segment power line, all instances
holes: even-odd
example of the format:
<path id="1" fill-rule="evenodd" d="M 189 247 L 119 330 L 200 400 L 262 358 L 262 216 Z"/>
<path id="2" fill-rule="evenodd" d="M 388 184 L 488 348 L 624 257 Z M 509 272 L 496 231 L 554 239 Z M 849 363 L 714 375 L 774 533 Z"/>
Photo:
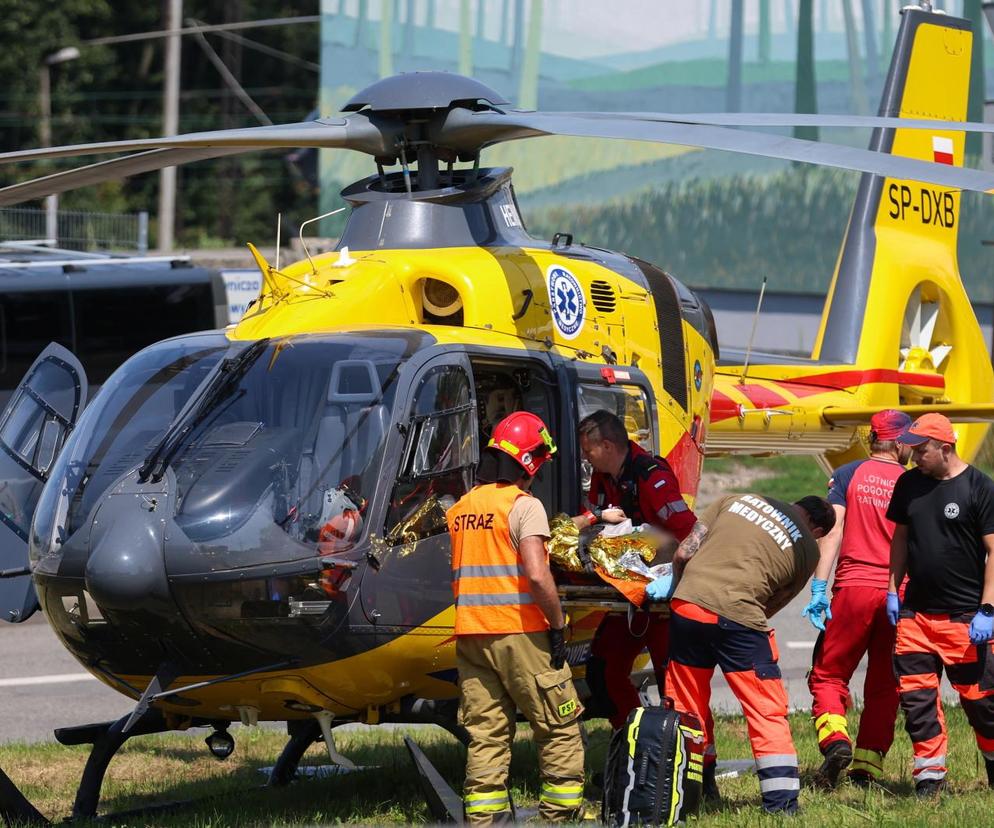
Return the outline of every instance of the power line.
<path id="1" fill-rule="evenodd" d="M 209 32 L 216 32 L 287 25 L 292 25 L 321 22 L 321 15 L 311 15 L 286 18 L 273 18 L 261 20 L 196 26 L 98 38 L 80 41 L 80 45 L 87 46 L 95 46 L 164 38 L 175 35 Z"/>

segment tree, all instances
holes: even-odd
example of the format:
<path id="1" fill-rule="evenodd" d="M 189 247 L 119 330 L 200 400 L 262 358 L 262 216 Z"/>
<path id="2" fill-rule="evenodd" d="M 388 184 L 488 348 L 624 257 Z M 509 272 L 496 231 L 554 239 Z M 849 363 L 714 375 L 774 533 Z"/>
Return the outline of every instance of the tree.
<path id="1" fill-rule="evenodd" d="M 368 0 L 358 0 L 358 6 L 354 34 L 353 47 L 359 47 L 364 45 L 365 28 L 368 11 Z"/>
<path id="2" fill-rule="evenodd" d="M 797 24 L 797 48 L 795 94 L 795 113 L 817 113 L 813 26 L 813 0 L 800 0 L 799 4 Z M 794 127 L 794 137 L 811 140 L 818 140 L 818 127 Z"/>
<path id="3" fill-rule="evenodd" d="M 394 5 L 393 0 L 381 0 L 381 12 L 379 28 L 379 74 L 381 78 L 394 74 L 393 65 L 392 42 L 393 15 Z"/>
<path id="4" fill-rule="evenodd" d="M 486 5 L 485 0 L 477 0 L 477 9 L 475 33 L 476 38 L 481 40 L 484 38 L 485 26 L 485 9 Z"/>
<path id="5" fill-rule="evenodd" d="M 759 0 L 759 20 L 758 43 L 758 59 L 760 63 L 765 64 L 769 63 L 770 59 L 771 37 L 771 26 L 770 5 L 769 0 Z"/>
<path id="6" fill-rule="evenodd" d="M 795 25 L 794 16 L 794 0 L 784 0 L 784 8 L 785 26 L 787 31 L 792 31 Z"/>
<path id="7" fill-rule="evenodd" d="M 407 0 L 406 7 L 403 40 L 403 55 L 407 58 L 413 58 L 415 49 L 414 47 L 415 27 L 416 23 L 415 16 L 415 0 Z"/>
<path id="8" fill-rule="evenodd" d="M 510 57 L 510 72 L 514 88 L 520 88 L 521 80 L 521 68 L 524 43 L 524 28 L 525 0 L 515 0 L 514 13 L 513 39 Z"/>
<path id="9" fill-rule="evenodd" d="M 732 0 L 728 58 L 728 71 L 726 87 L 726 111 L 731 112 L 741 111 L 742 105 L 742 77 L 744 6 L 744 0 Z"/>
<path id="10" fill-rule="evenodd" d="M 467 76 L 471 75 L 473 70 L 473 34 L 471 24 L 471 0 L 460 0 L 459 34 L 459 55 L 458 70 L 460 74 Z"/>
<path id="11" fill-rule="evenodd" d="M 863 30 L 866 53 L 867 75 L 871 80 L 879 74 L 880 64 L 877 50 L 876 37 L 872 0 L 861 0 L 861 4 L 863 16 Z"/>
<path id="12" fill-rule="evenodd" d="M 519 88 L 518 105 L 525 109 L 536 109 L 538 102 L 538 88 L 541 51 L 541 32 L 543 4 L 544 0 L 531 0 L 528 27 L 528 32 Z"/>
<path id="13" fill-rule="evenodd" d="M 893 50 L 894 44 L 893 23 L 897 12 L 897 8 L 893 0 L 882 0 L 882 7 L 881 16 L 882 20 L 881 51 L 881 68 L 888 64 Z"/>
<path id="14" fill-rule="evenodd" d="M 841 0 L 844 18 L 850 83 L 850 93 L 852 105 L 857 114 L 866 114 L 868 110 L 865 85 L 863 77 L 862 63 L 851 0 Z"/>

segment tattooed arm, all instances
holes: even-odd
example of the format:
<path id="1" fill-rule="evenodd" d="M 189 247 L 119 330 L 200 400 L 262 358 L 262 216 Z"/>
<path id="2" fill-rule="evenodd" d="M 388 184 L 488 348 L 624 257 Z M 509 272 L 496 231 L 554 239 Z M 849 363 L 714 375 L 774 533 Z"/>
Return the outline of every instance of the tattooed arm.
<path id="1" fill-rule="evenodd" d="M 673 569 L 674 581 L 678 582 L 688 561 L 695 555 L 708 532 L 708 528 L 702 521 L 698 520 L 693 527 L 689 535 L 680 543 L 673 560 Z"/>

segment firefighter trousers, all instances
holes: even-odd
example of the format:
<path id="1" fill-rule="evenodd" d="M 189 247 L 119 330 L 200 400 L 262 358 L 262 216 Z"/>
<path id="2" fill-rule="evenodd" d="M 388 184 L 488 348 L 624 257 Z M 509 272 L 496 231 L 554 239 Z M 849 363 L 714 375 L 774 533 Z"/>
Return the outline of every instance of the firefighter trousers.
<path id="1" fill-rule="evenodd" d="M 507 783 L 518 710 L 531 723 L 538 754 L 541 783 L 539 814 L 543 822 L 576 821 L 583 813 L 584 753 L 579 720 L 582 710 L 568 664 L 558 671 L 552 667 L 547 632 L 494 635 L 458 635 L 456 645 L 460 693 L 459 721 L 470 734 L 464 790 L 464 809 L 467 822 L 479 824 L 508 821 L 511 816 L 511 801 Z"/>
<path id="2" fill-rule="evenodd" d="M 624 613 L 608 613 L 601 622 L 592 641 L 590 657 L 587 663 L 587 683 L 614 729 L 621 728 L 630 712 L 641 704 L 638 693 L 630 679 L 635 660 L 647 647 L 651 657 L 660 697 L 664 696 L 666 667 L 669 656 L 669 619 L 658 613 L 635 613 L 631 620 Z"/>
<path id="3" fill-rule="evenodd" d="M 893 663 L 898 680 L 901 706 L 905 713 L 906 729 L 913 743 L 914 759 L 913 777 L 915 782 L 944 779 L 946 773 L 947 735 L 939 690 L 940 677 L 944 667 L 950 683 L 960 696 L 962 707 L 974 732 L 979 749 L 985 759 L 994 759 L 994 653 L 991 642 L 977 646 L 969 641 L 969 625 L 974 613 L 950 614 L 919 613 L 903 609 L 899 617 Z"/>
<path id="4" fill-rule="evenodd" d="M 764 811 L 792 813 L 796 811 L 800 786 L 797 757 L 787 718 L 788 698 L 781 679 L 774 633 L 753 630 L 689 602 L 674 599 L 672 603 L 670 660 L 667 672 L 667 691 L 677 709 L 697 715 L 705 728 L 705 767 L 716 762 L 713 717 L 710 710 L 711 680 L 716 666 L 720 666 L 745 715 L 752 750 L 756 761 Z"/>
<path id="5" fill-rule="evenodd" d="M 834 742 L 851 742 L 845 714 L 851 705 L 849 683 L 865 652 L 868 658 L 863 690 L 864 708 L 860 719 L 851 771 L 862 771 L 877 779 L 882 775 L 884 757 L 892 744 L 899 701 L 897 684 L 892 665 L 895 632 L 886 615 L 886 587 L 844 586 L 834 589 L 832 601 L 833 619 L 827 622 L 825 631 L 819 635 L 814 650 L 812 668 L 808 677 L 808 686 L 813 698 L 812 715 L 822 753 Z"/>

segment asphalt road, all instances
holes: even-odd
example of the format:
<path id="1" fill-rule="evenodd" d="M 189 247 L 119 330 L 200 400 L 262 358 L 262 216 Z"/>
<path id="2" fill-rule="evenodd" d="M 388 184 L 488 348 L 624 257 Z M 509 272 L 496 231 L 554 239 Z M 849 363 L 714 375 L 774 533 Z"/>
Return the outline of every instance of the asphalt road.
<path id="1" fill-rule="evenodd" d="M 130 701 L 91 677 L 61 645 L 46 623 L 40 612 L 19 626 L 0 622 L 0 742 L 53 741 L 53 727 L 106 721 L 118 718 L 130 710 Z M 781 656 L 781 666 L 793 707 L 805 710 L 811 704 L 805 679 L 816 634 L 800 613 L 807 600 L 806 591 L 774 619 Z M 713 708 L 736 713 L 739 708 L 719 674 L 714 681 Z M 862 672 L 855 687 L 861 687 Z"/>

